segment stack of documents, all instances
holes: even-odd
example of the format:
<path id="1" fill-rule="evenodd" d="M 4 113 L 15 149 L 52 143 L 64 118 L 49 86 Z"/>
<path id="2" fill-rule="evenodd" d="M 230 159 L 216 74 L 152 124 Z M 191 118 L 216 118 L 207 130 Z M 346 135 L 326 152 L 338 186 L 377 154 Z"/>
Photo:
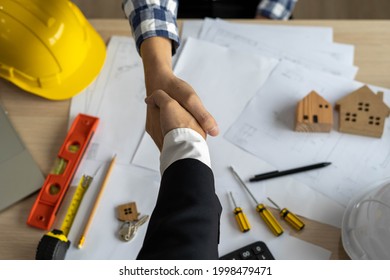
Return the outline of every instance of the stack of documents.
<path id="1" fill-rule="evenodd" d="M 233 165 L 241 177 L 246 180 L 256 174 L 278 169 L 282 170 L 324 161 L 333 162 L 328 168 L 266 181 L 248 184 L 258 201 L 266 203 L 267 196 L 298 214 L 339 228 L 346 203 L 355 192 L 382 178 L 390 172 L 390 147 L 384 144 L 390 141 L 390 126 L 388 121 L 383 138 L 378 139 L 342 134 L 335 129 L 329 134 L 307 134 L 294 132 L 295 107 L 298 101 L 313 89 L 332 103 L 362 85 L 354 79 L 358 69 L 353 65 L 354 47 L 333 42 L 332 28 L 255 24 L 240 24 L 207 19 L 203 21 L 184 21 L 182 36 L 182 45 L 175 57 L 175 73 L 194 88 L 211 114 L 216 118 L 221 130 L 221 136 L 208 139 L 216 185 L 216 190 L 224 210 L 221 217 L 221 236 L 219 250 L 222 255 L 254 241 L 261 240 L 266 242 L 276 259 L 327 259 L 331 255 L 329 251 L 290 236 L 288 227 L 284 226 L 286 233 L 276 238 L 262 222 L 251 200 L 229 171 L 229 166 Z M 93 173 L 102 162 L 108 162 L 115 153 L 118 163 L 100 206 L 89 237 L 91 245 L 86 244 L 84 250 L 70 249 L 66 257 L 77 259 L 130 259 L 135 258 L 142 244 L 146 226 L 142 227 L 132 243 L 124 243 L 117 236 L 120 224 L 115 217 L 114 210 L 117 205 L 136 200 L 139 212 L 150 215 L 155 203 L 159 185 L 159 152 L 151 139 L 144 131 L 146 108 L 144 102 L 145 92 L 142 63 L 131 37 L 112 37 L 108 47 L 108 56 L 102 72 L 94 84 L 83 93 L 73 98 L 70 116 L 71 120 L 80 112 L 97 116 L 101 119 L 101 124 L 75 180 L 79 179 L 84 172 Z M 246 213 L 252 225 L 251 231 L 243 235 L 237 228 L 232 211 L 233 207 L 227 194 L 231 191 Z M 77 235 L 82 226 L 82 215 L 77 215 L 70 237 Z M 87 211 L 89 200 L 93 201 L 94 191 L 91 187 L 79 212 Z M 381 89 L 385 94 L 385 102 L 390 105 L 389 90 Z"/>

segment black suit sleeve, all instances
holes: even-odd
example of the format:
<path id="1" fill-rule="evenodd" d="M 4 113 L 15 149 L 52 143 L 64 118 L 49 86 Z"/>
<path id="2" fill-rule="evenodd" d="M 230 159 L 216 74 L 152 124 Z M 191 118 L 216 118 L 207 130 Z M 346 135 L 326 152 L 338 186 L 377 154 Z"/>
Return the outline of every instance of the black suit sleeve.
<path id="1" fill-rule="evenodd" d="M 166 169 L 162 177 L 158 199 L 150 220 L 143 245 L 136 259 L 218 259 L 219 227 L 219 220 L 222 209 L 219 200 L 215 193 L 213 172 L 207 165 L 195 159 L 183 159 L 175 162 Z"/>

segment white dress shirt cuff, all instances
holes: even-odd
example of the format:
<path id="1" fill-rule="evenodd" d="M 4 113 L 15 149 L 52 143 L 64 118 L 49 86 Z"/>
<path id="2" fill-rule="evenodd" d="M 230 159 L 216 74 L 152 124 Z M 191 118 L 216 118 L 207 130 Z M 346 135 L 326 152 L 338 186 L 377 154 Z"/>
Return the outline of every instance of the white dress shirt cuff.
<path id="1" fill-rule="evenodd" d="M 164 140 L 162 151 L 160 157 L 160 170 L 161 174 L 173 163 L 178 160 L 187 158 L 196 159 L 202 162 L 211 168 L 210 156 L 208 146 L 204 138 L 200 134 L 193 130 L 188 128 L 177 128 L 172 130 L 165 135 Z"/>

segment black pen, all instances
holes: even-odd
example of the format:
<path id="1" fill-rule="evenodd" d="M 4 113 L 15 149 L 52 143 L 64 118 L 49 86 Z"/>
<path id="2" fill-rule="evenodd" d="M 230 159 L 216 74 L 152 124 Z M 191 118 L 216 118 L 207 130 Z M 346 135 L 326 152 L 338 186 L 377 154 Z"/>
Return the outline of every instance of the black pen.
<path id="1" fill-rule="evenodd" d="M 288 170 L 282 171 L 273 171 L 261 174 L 256 175 L 249 180 L 250 182 L 254 182 L 269 179 L 278 177 L 286 175 L 293 174 L 319 168 L 325 167 L 331 164 L 330 162 L 322 162 L 324 163 L 320 163 L 307 166 L 300 167 Z"/>

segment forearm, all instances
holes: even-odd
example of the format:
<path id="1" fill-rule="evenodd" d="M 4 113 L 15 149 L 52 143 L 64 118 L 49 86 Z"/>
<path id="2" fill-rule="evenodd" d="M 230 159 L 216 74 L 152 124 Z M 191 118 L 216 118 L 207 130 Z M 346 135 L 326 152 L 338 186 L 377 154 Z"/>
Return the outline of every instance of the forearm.
<path id="1" fill-rule="evenodd" d="M 219 131 L 216 121 L 212 116 L 204 107 L 201 101 L 192 87 L 187 83 L 174 75 L 172 68 L 172 62 L 171 57 L 175 52 L 179 45 L 178 29 L 176 24 L 177 0 L 123 0 L 123 9 L 130 22 L 137 48 L 143 60 L 145 79 L 146 93 L 148 97 L 156 90 L 162 90 L 169 94 L 172 98 L 178 101 L 180 105 L 190 112 L 199 123 L 204 131 L 213 136 L 218 135 Z M 157 137 L 158 131 L 158 119 L 148 112 L 146 130 L 156 136 L 154 139 L 159 148 L 162 144 L 162 137 Z"/>
<path id="2" fill-rule="evenodd" d="M 144 69 L 145 82 L 147 97 L 154 91 L 158 89 L 165 89 L 169 81 L 169 77 L 173 77 L 172 64 L 172 45 L 170 39 L 162 37 L 152 37 L 145 40 L 142 44 L 140 48 L 140 53 L 142 58 Z"/>
<path id="3" fill-rule="evenodd" d="M 213 173 L 209 167 L 198 160 L 190 159 L 184 159 L 175 162 L 164 172 L 156 205 L 149 223 L 143 246 L 137 258 L 140 259 L 218 259 L 219 230 L 219 222 L 222 209 L 217 196 L 215 194 Z"/>
<path id="4" fill-rule="evenodd" d="M 204 138 L 194 130 L 187 128 L 178 128 L 172 130 L 165 135 L 163 148 L 160 159 L 162 179 L 158 199 L 149 223 L 143 246 L 137 259 L 218 259 L 219 225 L 219 220 L 222 209 L 215 191 L 213 172 L 210 167 L 210 157 L 207 144 Z"/>

